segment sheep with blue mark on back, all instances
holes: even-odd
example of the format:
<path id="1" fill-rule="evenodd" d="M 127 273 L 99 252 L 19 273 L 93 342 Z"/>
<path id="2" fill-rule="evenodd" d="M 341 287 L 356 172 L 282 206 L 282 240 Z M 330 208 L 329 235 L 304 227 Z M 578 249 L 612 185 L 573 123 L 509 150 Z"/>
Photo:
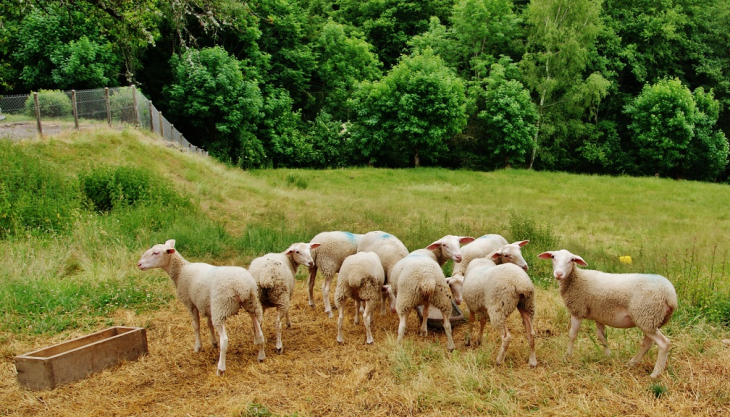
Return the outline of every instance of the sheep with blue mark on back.
<path id="1" fill-rule="evenodd" d="M 313 291 L 315 280 L 318 270 L 322 272 L 324 279 L 322 287 L 322 291 L 324 307 L 324 311 L 331 319 L 333 316 L 329 296 L 330 285 L 333 278 L 339 271 L 344 261 L 347 257 L 356 253 L 358 245 L 363 235 L 340 231 L 318 233 L 310 242 L 321 244 L 316 249 L 312 249 L 312 257 L 315 264 L 309 268 L 308 294 L 310 307 L 314 307 Z"/>
<path id="2" fill-rule="evenodd" d="M 573 345 L 583 319 L 595 321 L 598 338 L 604 347 L 605 354 L 611 355 L 605 335 L 605 326 L 620 328 L 639 327 L 645 335 L 638 353 L 628 362 L 630 366 L 636 366 L 655 342 L 660 352 L 650 378 L 657 378 L 666 367 L 670 343 L 669 339 L 660 331 L 660 327 L 668 323 L 678 306 L 675 289 L 668 279 L 660 275 L 635 273 L 621 274 L 606 273 L 601 271 L 580 269 L 575 265 L 588 266 L 584 259 L 565 250 L 543 252 L 537 256 L 541 259 L 551 259 L 553 264 L 553 275 L 559 283 L 560 293 L 571 316 L 571 326 L 567 350 L 567 355 L 572 356 Z"/>

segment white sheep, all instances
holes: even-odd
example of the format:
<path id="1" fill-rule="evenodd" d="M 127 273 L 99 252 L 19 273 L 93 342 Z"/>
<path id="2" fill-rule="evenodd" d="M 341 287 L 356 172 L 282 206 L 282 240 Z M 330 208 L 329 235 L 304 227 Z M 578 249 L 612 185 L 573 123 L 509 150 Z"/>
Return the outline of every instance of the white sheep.
<path id="1" fill-rule="evenodd" d="M 366 344 L 373 344 L 371 325 L 373 306 L 379 302 L 385 274 L 380 259 L 375 252 L 359 252 L 346 258 L 339 272 L 335 294 L 335 304 L 339 310 L 337 342 L 343 343 L 342 326 L 344 318 L 344 303 L 348 297 L 356 301 L 354 324 L 359 324 L 359 303 L 364 302 L 363 318 L 366 330 Z"/>
<path id="2" fill-rule="evenodd" d="M 498 250 L 500 257 L 494 260 L 496 264 L 509 263 L 513 263 L 527 271 L 528 266 L 521 253 L 521 248 L 527 244 L 529 240 L 518 241 L 509 244 L 505 238 L 500 235 L 494 234 L 490 234 L 479 237 L 469 244 L 463 246 L 461 250 L 463 261 L 454 263 L 452 275 L 460 274 L 463 276 L 470 262 L 475 259 L 480 258 L 484 258 Z"/>
<path id="3" fill-rule="evenodd" d="M 322 287 L 323 300 L 325 312 L 331 319 L 333 316 L 329 296 L 330 285 L 332 280 L 336 273 L 338 273 L 345 258 L 357 252 L 358 244 L 363 235 L 339 231 L 318 233 L 309 243 L 318 243 L 321 245 L 312 251 L 312 257 L 314 261 L 314 265 L 309 268 L 310 272 L 308 286 L 309 303 L 310 307 L 314 307 L 313 290 L 317 271 L 321 270 L 324 280 Z"/>
<path id="4" fill-rule="evenodd" d="M 281 337 L 282 327 L 282 321 L 285 317 L 287 328 L 292 327 L 288 312 L 295 285 L 295 277 L 299 265 L 313 266 L 313 261 L 310 250 L 320 245 L 316 243 L 294 243 L 283 253 L 269 253 L 253 260 L 249 267 L 249 271 L 253 277 L 258 287 L 259 299 L 263 309 L 273 307 L 277 308 L 276 324 L 276 349 L 277 353 L 283 353 L 283 346 Z"/>
<path id="5" fill-rule="evenodd" d="M 228 344 L 228 338 L 225 328 L 225 318 L 235 315 L 242 306 L 251 316 L 254 332 L 254 343 L 260 346 L 258 360 L 263 361 L 265 357 L 263 349 L 264 339 L 261 329 L 262 311 L 257 295 L 256 284 L 249 272 L 244 268 L 232 266 L 217 267 L 206 263 L 189 263 L 175 250 L 175 240 L 169 240 L 163 244 L 157 244 L 143 254 L 137 265 L 140 270 L 160 268 L 167 272 L 176 288 L 178 298 L 186 307 L 191 315 L 195 338 L 194 352 L 198 352 L 202 349 L 199 313 L 206 317 L 211 337 L 211 342 L 214 348 L 217 344 L 214 328 L 218 331 L 220 338 L 220 356 L 217 374 L 222 374 L 225 370 L 225 356 Z"/>
<path id="6" fill-rule="evenodd" d="M 408 255 L 409 253 L 406 247 L 398 238 L 391 234 L 380 231 L 372 231 L 363 235 L 358 245 L 357 251 L 362 252 L 366 251 L 373 252 L 378 255 L 385 274 L 385 284 L 389 283 L 389 278 L 396 263 Z M 381 315 L 386 314 L 386 302 L 387 293 L 382 292 Z"/>
<path id="7" fill-rule="evenodd" d="M 469 265 L 465 275 L 457 274 L 446 280 L 450 287 L 456 303 L 461 304 L 462 298 L 466 303 L 469 310 L 469 326 L 466 337 L 466 346 L 470 345 L 473 326 L 477 313 L 481 314 L 479 334 L 474 336 L 476 345 L 481 344 L 487 316 L 494 327 L 502 332 L 502 342 L 496 362 L 500 366 L 504 361 L 506 351 L 512 338 L 506 323 L 508 317 L 516 308 L 521 314 L 530 351 L 528 362 L 529 366 L 533 367 L 537 365 L 535 353 L 534 330 L 532 325 L 535 309 L 534 297 L 535 293 L 534 285 L 525 271 L 517 265 L 510 263 L 496 265 L 495 261 L 501 256 L 494 251 L 489 257 L 474 259 Z"/>
<path id="8" fill-rule="evenodd" d="M 573 254 L 566 250 L 544 252 L 537 256 L 541 259 L 553 259 L 553 276 L 559 281 L 560 293 L 571 316 L 571 326 L 567 351 L 568 356 L 572 355 L 573 345 L 583 319 L 595 320 L 598 338 L 604 347 L 605 354 L 611 355 L 605 336 L 605 326 L 620 328 L 639 327 L 645 335 L 640 348 L 636 355 L 629 362 L 629 366 L 636 366 L 655 342 L 659 350 L 657 361 L 650 377 L 655 378 L 665 369 L 670 345 L 669 339 L 660 331 L 660 327 L 667 324 L 678 305 L 675 289 L 668 279 L 660 275 L 632 273 L 624 274 L 612 274 L 599 271 L 580 269 L 574 265 L 588 266 L 580 256 Z"/>
<path id="9" fill-rule="evenodd" d="M 392 291 L 395 298 L 395 308 L 400 320 L 398 335 L 399 343 L 405 334 L 407 318 L 412 309 L 419 305 L 423 305 L 423 311 L 428 312 L 431 303 L 443 314 L 443 326 L 448 339 L 447 348 L 451 352 L 454 348 L 449 318 L 452 310 L 452 304 L 449 295 L 449 289 L 441 266 L 448 260 L 461 261 L 460 243 L 469 243 L 475 239 L 471 237 L 463 237 L 448 235 L 430 244 L 427 248 L 413 251 L 395 265 L 390 280 L 390 284 L 385 287 L 388 291 Z M 427 322 L 428 314 L 424 312 L 422 325 L 420 330 L 424 337 L 427 333 Z"/>

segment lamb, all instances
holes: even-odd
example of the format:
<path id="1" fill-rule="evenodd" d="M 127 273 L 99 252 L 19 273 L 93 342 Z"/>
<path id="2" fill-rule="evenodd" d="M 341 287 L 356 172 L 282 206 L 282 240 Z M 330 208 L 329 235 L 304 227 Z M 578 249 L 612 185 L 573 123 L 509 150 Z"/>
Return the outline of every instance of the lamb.
<path id="1" fill-rule="evenodd" d="M 359 303 L 364 302 L 363 318 L 366 330 L 366 344 L 373 344 L 373 339 L 370 326 L 372 318 L 373 305 L 379 302 L 385 274 L 381 260 L 375 252 L 359 252 L 346 258 L 341 267 L 335 292 L 335 304 L 339 310 L 337 342 L 343 343 L 342 326 L 344 318 L 344 303 L 347 298 L 351 298 L 356 301 L 355 324 L 359 324 Z"/>
<path id="2" fill-rule="evenodd" d="M 598 338 L 603 346 L 606 356 L 611 354 L 605 335 L 605 326 L 620 328 L 639 327 L 645 335 L 638 353 L 628 362 L 629 366 L 636 366 L 655 342 L 660 352 L 650 378 L 657 378 L 665 369 L 670 345 L 670 341 L 660 330 L 669 320 L 678 306 L 675 289 L 668 279 L 660 275 L 632 273 L 624 274 L 614 274 L 593 270 L 583 270 L 574 265 L 588 266 L 580 256 L 573 254 L 566 250 L 544 252 L 537 256 L 541 259 L 552 259 L 554 277 L 559 281 L 560 293 L 571 316 L 571 326 L 567 351 L 568 356 L 572 355 L 573 345 L 583 319 L 595 320 Z"/>
<path id="3" fill-rule="evenodd" d="M 516 308 L 521 314 L 530 351 L 528 362 L 530 367 L 535 367 L 537 363 L 535 354 L 534 331 L 532 324 L 535 310 L 535 304 L 534 299 L 535 291 L 533 283 L 525 271 L 515 264 L 507 263 L 499 265 L 495 263 L 501 256 L 495 251 L 489 257 L 472 260 L 464 275 L 459 274 L 447 279 L 456 303 L 461 304 L 463 295 L 469 310 L 469 326 L 466 337 L 466 346 L 470 345 L 472 330 L 477 312 L 481 314 L 479 334 L 474 336 L 476 345 L 481 344 L 487 316 L 494 327 L 502 331 L 502 342 L 496 361 L 497 365 L 501 365 L 504 361 L 507 349 L 511 340 L 511 335 L 506 325 L 507 318 Z"/>
<path id="4" fill-rule="evenodd" d="M 427 312 L 431 303 L 443 313 L 443 326 L 447 336 L 447 348 L 451 352 L 454 348 L 449 318 L 452 308 L 448 287 L 441 266 L 449 259 L 459 262 L 463 259 L 460 250 L 460 243 L 469 243 L 475 239 L 472 237 L 447 235 L 434 242 L 424 249 L 415 250 L 396 264 L 389 279 L 391 283 L 384 288 L 395 297 L 395 308 L 400 320 L 398 335 L 399 343 L 405 334 L 407 318 L 412 309 L 419 305 L 424 305 L 423 311 Z M 428 315 L 424 314 L 422 325 L 420 330 L 424 337 L 427 333 L 427 321 Z"/>
<path id="5" fill-rule="evenodd" d="M 329 292 L 331 281 L 336 273 L 338 273 L 345 258 L 356 253 L 358 245 L 363 235 L 339 231 L 323 232 L 315 236 L 309 243 L 319 243 L 321 246 L 313 250 L 312 257 L 314 261 L 314 265 L 309 268 L 310 272 L 308 286 L 309 303 L 310 307 L 314 307 L 313 290 L 317 271 L 320 269 L 324 277 L 324 282 L 322 286 L 323 301 L 325 310 L 329 317 L 333 317 L 329 296 Z"/>
<path id="6" fill-rule="evenodd" d="M 373 252 L 378 255 L 385 274 L 385 279 L 384 284 L 389 283 L 389 278 L 396 263 L 408 255 L 409 253 L 406 247 L 398 238 L 391 234 L 380 231 L 372 231 L 363 235 L 358 245 L 357 251 L 360 252 L 366 251 Z M 386 315 L 387 293 L 382 292 L 381 315 Z"/>
<path id="7" fill-rule="evenodd" d="M 170 239 L 163 244 L 155 245 L 144 253 L 136 266 L 141 270 L 160 268 L 167 272 L 176 287 L 178 298 L 186 307 L 191 315 L 195 338 L 194 352 L 199 352 L 202 347 L 200 335 L 200 323 L 199 312 L 206 318 L 210 332 L 212 346 L 217 346 L 214 329 L 218 331 L 220 338 L 220 355 L 217 374 L 222 375 L 225 371 L 225 358 L 228 345 L 228 338 L 225 327 L 225 320 L 234 315 L 243 307 L 251 316 L 254 333 L 254 344 L 260 346 L 258 360 L 263 361 L 265 357 L 263 348 L 264 340 L 260 325 L 263 313 L 257 294 L 256 284 L 249 272 L 244 268 L 232 266 L 217 267 L 206 263 L 189 263 L 175 250 L 175 240 Z"/>
<path id="8" fill-rule="evenodd" d="M 293 295 L 295 283 L 295 276 L 299 265 L 313 266 L 314 264 L 311 254 L 311 249 L 318 247 L 319 243 L 294 243 L 282 253 L 269 253 L 252 261 L 249 267 L 249 271 L 253 277 L 258 287 L 258 296 L 264 312 L 266 308 L 273 307 L 277 308 L 276 327 L 276 353 L 283 353 L 283 346 L 281 338 L 282 320 L 285 316 L 287 329 L 292 326 L 288 315 L 290 300 Z"/>
<path id="9" fill-rule="evenodd" d="M 528 266 L 522 255 L 520 248 L 529 243 L 529 240 L 519 241 L 509 244 L 505 238 L 500 235 L 492 234 L 481 236 L 481 237 L 461 248 L 463 261 L 454 263 L 453 271 L 452 275 L 460 274 L 464 275 L 469 264 L 473 260 L 479 258 L 484 258 L 500 248 L 500 258 L 494 260 L 496 264 L 508 263 L 513 263 L 527 271 Z"/>

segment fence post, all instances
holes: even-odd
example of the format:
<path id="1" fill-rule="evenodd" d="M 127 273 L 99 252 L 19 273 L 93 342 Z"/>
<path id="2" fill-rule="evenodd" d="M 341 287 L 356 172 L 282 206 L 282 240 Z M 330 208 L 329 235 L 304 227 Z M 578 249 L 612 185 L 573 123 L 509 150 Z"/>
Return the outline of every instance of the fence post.
<path id="1" fill-rule="evenodd" d="M 35 110 L 37 122 L 37 126 L 38 132 L 41 136 L 43 136 L 41 120 L 41 116 L 38 99 L 38 94 L 39 93 L 35 92 L 33 94 L 34 96 Z"/>
<path id="2" fill-rule="evenodd" d="M 160 134 L 164 141 L 164 137 L 163 118 L 163 113 L 162 111 L 158 111 L 159 120 Z"/>
<path id="3" fill-rule="evenodd" d="M 153 109 L 152 101 L 150 99 L 148 102 L 149 106 L 150 130 L 154 133 L 153 113 L 152 109 Z"/>
<path id="4" fill-rule="evenodd" d="M 75 128 L 77 130 L 79 129 L 78 114 L 76 92 L 75 90 L 71 90 L 72 96 L 73 114 L 74 118 Z"/>
<path id="5" fill-rule="evenodd" d="M 109 105 L 109 87 L 104 87 L 104 100 L 106 103 L 106 120 L 108 124 L 109 122 L 109 127 L 112 127 L 112 110 L 110 106 Z"/>
<path id="6" fill-rule="evenodd" d="M 134 117 L 134 121 L 135 127 L 139 128 L 139 116 L 137 99 L 136 92 L 136 87 L 134 84 L 131 86 L 133 97 L 133 101 L 134 111 L 133 113 Z"/>

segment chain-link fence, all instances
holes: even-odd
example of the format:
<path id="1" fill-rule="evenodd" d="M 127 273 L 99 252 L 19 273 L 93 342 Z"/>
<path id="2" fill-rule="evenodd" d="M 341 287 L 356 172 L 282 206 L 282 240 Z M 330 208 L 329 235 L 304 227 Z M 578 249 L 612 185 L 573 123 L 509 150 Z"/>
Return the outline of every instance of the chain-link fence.
<path id="1" fill-rule="evenodd" d="M 55 134 L 72 129 L 87 129 L 107 125 L 114 128 L 133 126 L 149 130 L 159 135 L 166 141 L 175 143 L 180 148 L 193 152 L 207 154 L 207 152 L 188 142 L 184 137 L 153 105 L 154 104 L 132 86 L 87 90 L 56 91 L 44 90 L 26 95 L 12 95 L 0 97 L 0 138 L 18 139 Z"/>

